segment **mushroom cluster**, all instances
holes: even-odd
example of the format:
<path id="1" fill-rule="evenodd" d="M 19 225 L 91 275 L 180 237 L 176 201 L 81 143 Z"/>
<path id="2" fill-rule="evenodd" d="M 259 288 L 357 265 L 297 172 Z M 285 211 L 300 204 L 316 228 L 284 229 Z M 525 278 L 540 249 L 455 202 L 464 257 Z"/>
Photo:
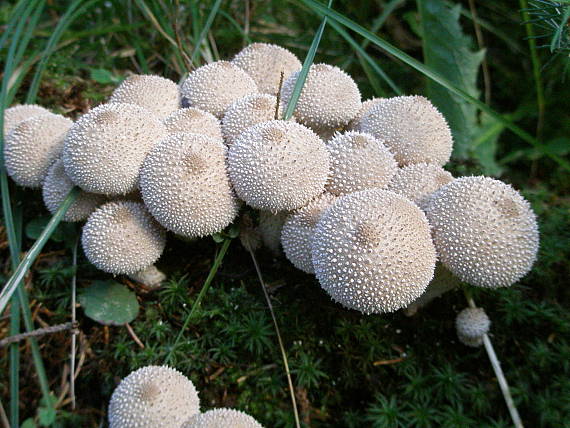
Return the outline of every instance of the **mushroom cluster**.
<path id="1" fill-rule="evenodd" d="M 74 184 L 83 190 L 65 218 L 66 222 L 86 220 L 81 241 L 87 258 L 99 269 L 113 274 L 144 278 L 144 272 L 156 272 L 154 265 L 165 248 L 167 231 L 191 239 L 215 234 L 235 222 L 241 210 L 259 222 L 257 233 L 275 255 L 283 247 L 285 255 L 297 268 L 314 275 L 331 298 L 344 306 L 367 314 L 389 312 L 416 305 L 449 288 L 449 276 L 482 288 L 509 287 L 525 275 L 533 266 L 539 243 L 536 218 L 528 202 L 509 185 L 489 177 L 454 177 L 442 167 L 449 161 L 454 144 L 446 118 L 423 96 L 401 96 L 363 101 L 355 81 L 340 68 L 326 64 L 313 64 L 310 68 L 291 118 L 283 118 L 302 67 L 292 52 L 275 45 L 255 43 L 245 48 L 230 61 L 217 61 L 195 69 L 179 84 L 159 76 L 130 76 L 117 87 L 108 102 L 84 114 L 75 122 L 37 106 L 16 106 L 5 111 L 5 159 L 7 172 L 20 186 L 42 187 L 46 206 L 53 213 Z"/>

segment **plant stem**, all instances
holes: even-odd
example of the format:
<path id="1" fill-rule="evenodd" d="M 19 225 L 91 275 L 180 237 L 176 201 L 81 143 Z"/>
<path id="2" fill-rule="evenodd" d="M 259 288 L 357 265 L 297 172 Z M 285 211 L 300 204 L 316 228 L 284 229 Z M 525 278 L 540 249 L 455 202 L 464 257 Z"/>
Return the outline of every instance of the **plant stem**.
<path id="1" fill-rule="evenodd" d="M 75 410 L 76 405 L 75 388 L 75 371 L 76 349 L 77 332 L 74 328 L 71 332 L 71 341 L 70 364 L 70 391 L 72 410 Z M 71 282 L 71 320 L 72 324 L 76 324 L 76 289 L 77 273 L 76 269 L 77 265 L 77 256 L 79 241 L 79 234 L 73 248 L 72 256 L 73 276 Z"/>

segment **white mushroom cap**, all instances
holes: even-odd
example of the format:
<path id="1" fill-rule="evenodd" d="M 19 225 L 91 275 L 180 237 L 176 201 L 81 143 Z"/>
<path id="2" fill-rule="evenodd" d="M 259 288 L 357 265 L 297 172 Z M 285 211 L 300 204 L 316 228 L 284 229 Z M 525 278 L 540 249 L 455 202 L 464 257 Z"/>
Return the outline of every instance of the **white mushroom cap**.
<path id="1" fill-rule="evenodd" d="M 277 95 L 279 91 L 279 85 L 282 71 L 285 81 L 292 73 L 301 69 L 302 65 L 296 56 L 288 50 L 277 45 L 261 43 L 253 43 L 241 50 L 234 58 L 231 62 L 246 71 L 254 80 L 260 92 L 272 95 Z"/>
<path id="2" fill-rule="evenodd" d="M 225 159 L 227 150 L 223 143 L 202 135 L 187 133 L 177 133 L 169 136 L 158 143 L 145 159 L 140 176 L 140 186 L 143 199 L 151 214 L 166 228 L 180 235 L 191 238 L 209 235 L 220 231 L 231 223 L 238 213 L 239 203 L 233 194 L 227 173 Z"/>
<path id="3" fill-rule="evenodd" d="M 66 175 L 64 170 L 63 161 L 59 157 L 51 166 L 44 181 L 42 189 L 42 194 L 44 203 L 47 209 L 53 214 L 57 211 L 71 190 L 75 185 Z M 78 197 L 71 205 L 63 217 L 63 221 L 72 222 L 78 222 L 87 219 L 94 210 L 105 201 L 105 196 L 81 191 Z"/>
<path id="4" fill-rule="evenodd" d="M 188 419 L 199 412 L 199 398 L 195 387 L 189 379 L 176 370 L 167 366 L 146 366 L 131 373 L 121 381 L 113 393 L 109 405 L 109 422 L 110 428 L 170 428 L 179 427 Z"/>
<path id="5" fill-rule="evenodd" d="M 348 308 L 355 309 L 366 314 L 395 311 L 408 305 L 422 294 L 433 277 L 436 259 L 436 252 L 430 236 L 430 228 L 424 213 L 412 202 L 392 192 L 376 189 L 357 192 L 340 197 L 323 215 L 315 228 L 311 248 L 315 273 L 321 285 L 333 299 Z"/>
<path id="6" fill-rule="evenodd" d="M 266 211 L 260 211 L 259 216 L 259 224 L 257 228 L 264 246 L 268 248 L 274 255 L 278 255 L 280 253 L 281 245 L 281 232 L 286 218 L 289 212 L 280 212 L 276 214 Z"/>
<path id="7" fill-rule="evenodd" d="M 142 203 L 123 201 L 117 201 L 104 204 L 91 214 L 83 228 L 82 237 L 82 244 L 85 254 L 89 261 L 99 269 L 114 274 L 134 274 L 155 263 L 164 250 L 166 239 L 164 230 L 152 217 Z"/>
<path id="8" fill-rule="evenodd" d="M 320 219 L 325 210 L 331 206 L 337 198 L 328 192 L 325 192 L 314 199 L 305 206 L 294 212 L 288 216 L 283 227 L 281 235 L 281 240 L 284 251 L 287 258 L 295 267 L 309 274 L 314 274 L 315 272 L 312 260 L 311 243 L 316 225 Z"/>
<path id="9" fill-rule="evenodd" d="M 195 107 L 209 112 L 220 119 L 229 105 L 236 100 L 250 94 L 257 93 L 257 87 L 253 79 L 242 69 L 236 65 L 226 61 L 218 61 L 200 67 L 189 74 L 188 78 L 184 82 L 181 88 L 182 96 L 185 97 L 190 107 Z"/>
<path id="10" fill-rule="evenodd" d="M 180 132 L 200 134 L 213 138 L 223 143 L 223 139 L 220 121 L 214 116 L 212 114 L 199 109 L 190 107 L 179 109 L 170 114 L 164 121 L 168 134 L 171 134 Z"/>
<path id="11" fill-rule="evenodd" d="M 483 342 L 483 336 L 489 332 L 490 325 L 491 323 L 483 308 L 465 308 L 458 314 L 455 322 L 457 334 L 460 341 L 465 345 L 475 347 L 480 346 Z"/>
<path id="12" fill-rule="evenodd" d="M 406 166 L 398 170 L 389 184 L 387 189 L 403 196 L 415 203 L 423 210 L 425 210 L 430 197 L 438 189 L 449 182 L 453 181 L 453 176 L 438 165 L 421 163 Z"/>
<path id="13" fill-rule="evenodd" d="M 126 78 L 114 91 L 109 100 L 109 103 L 124 103 L 135 104 L 145 108 L 153 112 L 158 119 L 162 120 L 176 110 L 180 108 L 180 94 L 178 85 L 171 80 L 157 75 L 133 75 Z"/>
<path id="14" fill-rule="evenodd" d="M 397 171 L 398 167 L 394 157 L 382 142 L 371 135 L 354 131 L 350 131 L 343 134 L 338 134 L 327 143 L 331 165 L 331 173 L 326 186 L 327 191 L 337 196 L 371 188 L 385 188 Z"/>
<path id="15" fill-rule="evenodd" d="M 394 155 L 400 166 L 422 162 L 436 164 L 441 166 L 448 162 L 451 155 L 453 142 L 451 132 L 444 117 L 427 98 L 420 96 L 402 96 L 391 98 L 383 99 L 372 107 L 362 118 L 359 127 L 360 131 L 370 133 L 384 141 Z"/>
<path id="16" fill-rule="evenodd" d="M 262 122 L 266 122 L 275 119 L 277 100 L 275 96 L 264 94 L 253 94 L 237 100 L 230 105 L 226 111 L 222 120 L 222 129 L 225 140 L 228 145 L 232 145 L 244 131 L 252 126 Z"/>
<path id="17" fill-rule="evenodd" d="M 329 173 L 329 158 L 324 142 L 308 128 L 294 122 L 273 120 L 256 125 L 244 132 L 234 144 L 230 146 L 228 158 L 230 178 L 238 196 L 252 207 L 273 212 L 296 209 L 308 203 L 311 199 L 324 191 L 324 186 Z"/>
<path id="18" fill-rule="evenodd" d="M 340 68 L 326 64 L 316 64 L 311 67 L 296 106 L 294 114 L 297 121 L 311 128 L 317 132 L 338 129 L 348 124 L 357 114 L 361 107 L 361 97 L 357 86 L 353 79 Z M 284 112 L 292 94 L 299 72 L 295 72 L 285 81 L 281 93 L 281 104 Z"/>
<path id="19" fill-rule="evenodd" d="M 385 98 L 379 98 L 375 97 L 362 102 L 361 107 L 356 116 L 352 119 L 347 127 L 348 130 L 353 130 L 360 131 L 360 123 L 365 114 L 367 114 L 370 110 L 373 107 Z"/>
<path id="20" fill-rule="evenodd" d="M 426 211 L 429 221 L 433 228 L 433 237 L 440 260 L 450 271 L 460 279 L 473 285 L 490 288 L 510 286 L 529 272 L 536 258 L 539 244 L 539 234 L 535 216 L 528 202 L 512 187 L 500 181 L 486 177 L 461 177 L 442 187 L 430 198 Z"/>
<path id="21" fill-rule="evenodd" d="M 210 410 L 204 413 L 193 416 L 192 418 L 183 424 L 181 428 L 262 428 L 262 425 L 260 424 L 252 417 L 243 412 L 234 409 L 218 408 L 219 409 Z"/>
<path id="22" fill-rule="evenodd" d="M 113 103 L 99 106 L 81 117 L 70 130 L 65 140 L 63 155 L 65 170 L 71 180 L 86 191 L 110 196 L 126 194 L 137 190 L 139 172 L 145 157 L 158 141 L 166 135 L 166 128 L 149 110 L 133 104 Z"/>
<path id="23" fill-rule="evenodd" d="M 50 166 L 61 154 L 65 136 L 73 123 L 71 120 L 59 115 L 51 114 L 43 114 L 22 121 L 12 129 L 5 139 L 4 151 L 5 165 L 8 175 L 18 184 L 25 187 L 37 188 L 41 187 Z"/>
<path id="24" fill-rule="evenodd" d="M 4 124 L 3 126 L 5 138 L 9 133 L 9 132 L 21 122 L 27 119 L 41 115 L 49 114 L 53 114 L 47 109 L 38 105 L 34 104 L 26 104 L 24 105 L 18 105 L 8 108 L 4 110 Z"/>

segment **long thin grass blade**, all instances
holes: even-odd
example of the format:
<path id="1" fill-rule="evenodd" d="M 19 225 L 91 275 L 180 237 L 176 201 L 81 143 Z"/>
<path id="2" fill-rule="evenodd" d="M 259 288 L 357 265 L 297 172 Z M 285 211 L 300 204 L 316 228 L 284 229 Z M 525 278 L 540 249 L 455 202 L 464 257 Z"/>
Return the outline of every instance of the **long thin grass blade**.
<path id="1" fill-rule="evenodd" d="M 219 10 L 222 0 L 216 0 L 214 4 L 211 9 L 206 21 L 195 43 L 193 52 L 191 56 L 191 62 L 194 64 L 200 57 L 200 52 L 202 43 L 208 33 Z"/>

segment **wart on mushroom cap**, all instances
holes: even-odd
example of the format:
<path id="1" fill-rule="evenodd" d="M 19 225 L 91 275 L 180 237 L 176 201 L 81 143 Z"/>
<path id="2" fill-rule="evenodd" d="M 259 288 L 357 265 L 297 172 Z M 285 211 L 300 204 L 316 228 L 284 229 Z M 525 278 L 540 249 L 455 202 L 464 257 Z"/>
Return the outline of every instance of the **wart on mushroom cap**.
<path id="1" fill-rule="evenodd" d="M 229 149 L 228 161 L 230 178 L 238 196 L 252 207 L 273 212 L 296 209 L 306 204 L 314 197 L 322 192 L 329 173 L 329 158 L 324 142 L 308 128 L 294 122 L 274 120 L 256 125 L 245 131 Z"/>
<path id="2" fill-rule="evenodd" d="M 155 263 L 164 250 L 166 239 L 164 230 L 152 217 L 142 203 L 123 201 L 117 201 L 104 204 L 90 215 L 82 230 L 82 244 L 85 254 L 89 261 L 99 269 L 109 273 L 130 275 L 138 272 Z"/>
<path id="3" fill-rule="evenodd" d="M 194 416 L 184 423 L 180 428 L 259 428 L 263 428 L 261 424 L 259 423 L 252 417 L 243 412 L 234 409 L 218 408 Z"/>
<path id="4" fill-rule="evenodd" d="M 448 162 L 450 158 L 453 144 L 451 132 L 444 117 L 427 98 L 420 96 L 401 96 L 397 97 L 384 99 L 377 103 L 362 117 L 359 129 L 363 132 L 369 133 L 384 141 L 395 157 L 400 166 L 417 163 L 433 163 L 441 166 Z"/>
<path id="5" fill-rule="evenodd" d="M 188 78 L 183 83 L 181 89 L 182 95 L 187 101 L 190 107 L 195 107 L 208 112 L 221 119 L 225 111 L 230 104 L 238 99 L 250 94 L 257 93 L 257 87 L 253 79 L 243 70 L 237 66 L 227 61 L 218 61 L 200 67 L 189 74 Z"/>
<path id="6" fill-rule="evenodd" d="M 231 62 L 246 71 L 254 80 L 260 92 L 272 95 L 277 95 L 282 71 L 284 76 L 284 80 L 288 78 L 292 73 L 301 69 L 302 65 L 296 56 L 288 50 L 277 45 L 261 43 L 253 43 L 245 48 L 237 54 Z"/>
<path id="7" fill-rule="evenodd" d="M 71 120 L 59 115 L 51 114 L 42 114 L 22 121 L 12 129 L 6 138 L 4 149 L 5 165 L 8 175 L 18 184 L 24 187 L 37 188 L 41 187 L 50 166 L 61 154 L 65 136 L 73 123 Z"/>
<path id="8" fill-rule="evenodd" d="M 4 137 L 6 137 L 12 129 L 18 125 L 21 122 L 27 119 L 38 116 L 48 114 L 53 114 L 47 109 L 38 105 L 34 104 L 26 104 L 22 105 L 18 105 L 7 108 L 4 112 Z"/>
<path id="9" fill-rule="evenodd" d="M 405 198 L 385 190 L 372 189 L 357 192 L 340 197 L 323 215 L 315 228 L 311 248 L 313 263 L 316 275 L 321 285 L 333 299 L 348 308 L 355 309 L 366 314 L 391 312 L 404 307 L 422 294 L 433 276 L 437 254 L 430 237 L 430 228 L 424 213 L 414 204 Z"/>
<path id="10" fill-rule="evenodd" d="M 457 334 L 460 341 L 467 346 L 476 347 L 480 346 L 483 342 L 483 336 L 489 332 L 491 322 L 483 308 L 465 308 L 458 314 L 455 322 Z"/>
<path id="11" fill-rule="evenodd" d="M 223 142 L 222 130 L 220 121 L 214 116 L 212 114 L 199 109 L 190 107 L 179 109 L 170 114 L 164 121 L 168 134 L 172 134 L 180 132 L 201 134 L 215 139 L 221 142 Z"/>
<path id="12" fill-rule="evenodd" d="M 139 171 L 147 154 L 158 141 L 166 135 L 166 128 L 148 109 L 132 104 L 114 103 L 99 106 L 81 117 L 71 128 L 65 140 L 63 158 L 66 173 L 73 182 L 88 192 L 105 194 L 111 196 L 127 194 L 137 190 Z"/>
<path id="13" fill-rule="evenodd" d="M 140 176 L 140 186 L 143 199 L 151 214 L 166 228 L 180 235 L 191 238 L 205 236 L 220 231 L 231 223 L 238 213 L 239 203 L 232 191 L 225 164 L 226 148 L 223 143 L 202 135 L 186 133 L 177 133 L 169 136 L 158 143 L 145 159 Z"/>
<path id="14" fill-rule="evenodd" d="M 429 200 L 426 213 L 433 228 L 433 237 L 441 262 L 455 275 L 462 280 L 476 286 L 491 288 L 510 286 L 529 272 L 536 258 L 539 242 L 539 234 L 535 216 L 528 202 L 512 187 L 500 181 L 486 177 L 463 177 L 455 180 L 439 189 Z"/>
<path id="15" fill-rule="evenodd" d="M 131 373 L 123 379 L 113 393 L 109 406 L 109 420 L 110 428 L 168 428 L 179 427 L 188 419 L 199 412 L 199 399 L 198 394 L 192 382 L 178 371 L 167 366 L 146 366 Z"/>

